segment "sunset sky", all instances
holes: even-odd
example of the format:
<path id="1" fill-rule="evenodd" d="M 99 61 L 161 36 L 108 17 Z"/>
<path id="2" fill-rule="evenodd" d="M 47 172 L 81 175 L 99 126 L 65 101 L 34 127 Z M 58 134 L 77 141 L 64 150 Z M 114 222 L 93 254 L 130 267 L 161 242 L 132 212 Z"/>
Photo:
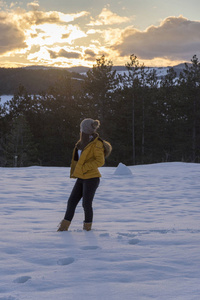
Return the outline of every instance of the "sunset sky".
<path id="1" fill-rule="evenodd" d="M 62 67 L 81 66 L 92 66 L 101 55 L 105 55 L 106 59 L 112 61 L 114 65 L 125 65 L 129 60 L 130 55 L 134 54 L 147 66 L 168 66 L 191 60 L 195 53 L 200 60 L 200 0 L 125 0 L 121 1 L 115 0 L 106 1 L 102 0 L 59 0 L 15 1 L 0 1 L 0 67 L 20 67 L 32 65 L 38 65 Z"/>

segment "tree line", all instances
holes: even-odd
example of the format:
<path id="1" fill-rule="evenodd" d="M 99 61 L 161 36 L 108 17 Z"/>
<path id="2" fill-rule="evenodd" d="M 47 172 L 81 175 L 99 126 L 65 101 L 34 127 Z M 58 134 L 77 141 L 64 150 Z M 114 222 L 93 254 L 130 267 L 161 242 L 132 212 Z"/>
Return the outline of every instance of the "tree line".
<path id="1" fill-rule="evenodd" d="M 55 84 L 56 78 L 59 78 L 63 76 L 69 76 L 69 73 L 74 83 L 72 84 L 79 86 L 79 80 L 76 80 L 82 78 L 81 74 L 73 71 L 69 72 L 70 69 L 58 68 L 46 67 L 48 68 L 40 67 L 32 67 L 28 68 L 0 68 L 0 95 L 13 95 L 18 89 L 19 85 L 25 86 L 28 93 L 33 94 L 40 94 L 48 91 L 49 87 Z"/>
<path id="2" fill-rule="evenodd" d="M 169 68 L 167 74 L 161 78 L 157 76 L 156 69 L 149 69 L 139 62 L 135 55 L 131 55 L 130 60 L 126 65 L 127 72 L 119 75 L 113 68 L 112 61 L 107 61 L 104 56 L 98 59 L 92 69 L 87 70 L 87 75 L 76 81 L 71 73 L 60 73 L 56 82 L 52 83 L 47 91 L 34 95 L 28 93 L 25 85 L 19 85 L 18 90 L 14 95 L 11 101 L 0 105 L 0 166 L 7 167 L 18 167 L 35 165 L 48 166 L 69 166 L 74 145 L 79 138 L 79 124 L 86 117 L 101 120 L 100 136 L 110 142 L 113 147 L 112 153 L 105 163 L 109 166 L 115 166 L 122 162 L 127 165 L 143 164 L 174 161 L 193 162 L 200 163 L 200 64 L 195 54 L 192 58 L 190 64 L 185 64 L 183 71 L 177 75 L 173 68 Z"/>

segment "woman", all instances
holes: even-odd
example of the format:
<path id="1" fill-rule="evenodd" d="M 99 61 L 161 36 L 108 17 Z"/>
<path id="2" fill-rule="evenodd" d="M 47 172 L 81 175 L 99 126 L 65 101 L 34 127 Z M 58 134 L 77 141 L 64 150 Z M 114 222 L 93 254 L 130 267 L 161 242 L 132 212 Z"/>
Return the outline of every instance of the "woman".
<path id="1" fill-rule="evenodd" d="M 83 225 L 83 229 L 89 231 L 91 230 L 93 218 L 93 212 L 92 203 L 96 190 L 99 186 L 100 180 L 101 175 L 98 168 L 104 165 L 106 157 L 110 154 L 112 147 L 108 142 L 101 140 L 96 132 L 100 125 L 100 121 L 87 118 L 82 121 L 80 125 L 80 139 L 75 146 L 73 153 L 71 165 L 70 176 L 72 178 L 77 178 L 74 186 L 68 201 L 66 212 L 64 218 L 61 222 L 57 231 L 67 231 L 69 227 L 74 216 L 75 210 L 82 197 L 83 199 L 82 205 L 84 210 L 85 218 Z"/>

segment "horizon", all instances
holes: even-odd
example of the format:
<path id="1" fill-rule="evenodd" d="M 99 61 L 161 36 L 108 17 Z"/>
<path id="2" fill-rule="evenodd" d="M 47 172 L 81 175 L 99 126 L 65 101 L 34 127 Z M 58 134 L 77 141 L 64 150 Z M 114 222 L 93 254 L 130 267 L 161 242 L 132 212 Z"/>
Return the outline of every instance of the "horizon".
<path id="1" fill-rule="evenodd" d="M 200 4 L 197 0 L 186 1 L 172 0 L 162 3 L 158 0 L 145 0 L 141 1 L 135 0 L 113 1 L 115 0 L 97 2 L 87 0 L 83 1 L 77 0 L 72 2 L 64 0 L 51 1 L 39 0 L 14 2 L 10 0 L 0 2 L 0 67 L 24 67 L 32 65 L 42 65 L 49 67 L 69 68 L 75 66 L 92 67 L 96 60 L 104 55 L 106 60 L 111 61 L 117 66 L 123 66 L 130 61 L 130 55 L 136 55 L 140 63 L 152 67 L 168 67 L 191 61 L 192 55 L 200 56 L 200 21 L 198 13 Z"/>
<path id="2" fill-rule="evenodd" d="M 5 67 L 1 67 L 0 65 L 0 68 L 11 69 L 18 69 L 22 68 L 23 69 L 34 68 L 38 69 L 43 68 L 52 69 L 50 68 L 61 69 L 71 69 L 86 68 L 90 69 L 94 66 L 84 66 L 80 65 L 68 66 L 61 66 L 55 67 L 57 66 L 39 65 L 26 65 L 28 66 L 16 67 L 11 67 L 13 66 Z M 174 68 L 178 67 L 182 65 L 189 64 L 190 66 L 191 62 L 191 61 L 189 62 L 184 62 L 174 65 L 168 66 L 170 65 L 162 66 L 143 66 L 146 68 L 157 68 L 155 69 L 164 68 Z M 111 67 L 116 68 L 122 68 L 126 69 L 126 66 L 124 65 L 114 65 Z M 95 64 L 96 63 L 92 64 L 95 65 Z"/>

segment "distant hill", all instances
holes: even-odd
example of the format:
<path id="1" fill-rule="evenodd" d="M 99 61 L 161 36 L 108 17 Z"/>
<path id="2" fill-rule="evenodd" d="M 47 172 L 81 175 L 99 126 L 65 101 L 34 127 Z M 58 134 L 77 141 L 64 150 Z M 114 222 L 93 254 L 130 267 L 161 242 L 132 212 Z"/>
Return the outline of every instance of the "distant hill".
<path id="1" fill-rule="evenodd" d="M 86 67 L 77 66 L 77 67 L 68 68 L 67 70 L 71 72 L 76 72 L 80 74 L 84 74 L 90 69 Z M 167 74 L 167 70 L 172 67 L 149 67 L 149 69 L 155 69 L 157 72 L 158 77 L 163 76 Z M 180 72 L 184 70 L 185 64 L 183 63 L 178 65 L 173 66 L 174 69 L 177 74 L 178 77 L 180 73 Z M 119 73 L 122 73 L 127 71 L 127 68 L 124 66 L 113 66 L 113 70 L 116 70 L 118 74 Z"/>
<path id="2" fill-rule="evenodd" d="M 81 73 L 85 73 L 90 69 L 89 67 L 79 66 L 74 66 L 76 67 L 64 68 L 62 69 L 70 72 Z M 61 69 L 57 67 L 35 66 L 27 66 L 29 67 L 25 67 L 25 69 L 33 69 L 31 70 L 37 69 L 35 70 L 40 69 L 46 70 L 55 69 Z M 124 66 L 113 66 L 113 70 L 120 71 L 120 72 L 125 71 L 128 69 Z M 174 70 L 183 70 L 185 66 L 185 64 L 183 63 L 181 64 L 180 64 L 173 66 Z M 167 66 L 169 67 L 149 67 L 150 69 L 163 70 L 169 69 L 171 67 Z M 190 66 L 190 63 L 189 64 Z"/>
<path id="3" fill-rule="evenodd" d="M 62 77 L 70 76 L 75 85 L 80 85 L 80 79 L 83 79 L 82 75 L 77 72 L 72 72 L 66 69 L 53 68 L 49 68 L 40 66 L 35 67 L 19 68 L 0 68 L 0 95 L 10 95 L 16 93 L 20 84 L 24 86 L 29 94 L 37 94 L 43 92 L 45 92 L 53 85 Z"/>
<path id="4" fill-rule="evenodd" d="M 80 85 L 80 79 L 83 79 L 83 75 L 90 69 L 87 67 L 80 66 L 68 68 L 60 68 L 41 66 L 31 66 L 23 68 L 0 68 L 0 95 L 11 95 L 17 92 L 19 85 L 22 84 L 26 89 L 29 94 L 36 94 L 47 91 L 50 86 L 54 85 L 58 81 L 60 77 L 65 76 L 71 76 L 72 79 L 75 86 Z M 158 77 L 166 75 L 169 67 L 149 68 L 152 69 L 156 69 Z M 113 66 L 113 70 L 123 74 L 127 70 L 125 66 Z M 180 64 L 173 67 L 178 76 L 183 69 L 185 65 L 184 64 Z"/>

